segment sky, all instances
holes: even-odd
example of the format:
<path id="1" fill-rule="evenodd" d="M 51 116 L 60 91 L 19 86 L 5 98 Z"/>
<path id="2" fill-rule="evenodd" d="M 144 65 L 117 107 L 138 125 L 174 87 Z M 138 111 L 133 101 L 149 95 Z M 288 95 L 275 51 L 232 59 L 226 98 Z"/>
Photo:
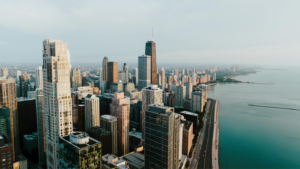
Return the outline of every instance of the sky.
<path id="1" fill-rule="evenodd" d="M 31 0 L 2 0 L 0 4 L 0 62 L 42 63 L 42 43 L 44 39 L 57 39 L 68 43 L 72 63 L 101 63 L 104 56 L 108 57 L 110 61 L 116 61 L 120 63 L 137 63 L 139 56 L 145 53 L 145 44 L 148 39 L 152 40 L 152 26 L 157 49 L 157 63 L 194 64 L 249 64 L 272 65 L 300 65 L 300 24 L 299 20 L 300 12 L 300 0 L 216 0 L 212 1 L 204 0 L 190 0 L 186 1 L 178 0 L 101 0 L 96 1 L 90 0 L 86 1 L 78 0 L 53 0 L 49 1 Z"/>

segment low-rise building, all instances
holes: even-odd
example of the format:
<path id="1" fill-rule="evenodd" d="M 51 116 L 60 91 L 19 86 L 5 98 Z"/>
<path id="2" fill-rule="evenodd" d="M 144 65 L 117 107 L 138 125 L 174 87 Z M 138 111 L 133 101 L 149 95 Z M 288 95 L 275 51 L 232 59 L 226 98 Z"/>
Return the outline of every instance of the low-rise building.
<path id="1" fill-rule="evenodd" d="M 123 160 L 118 158 L 117 156 L 109 154 L 105 154 L 107 155 L 102 156 L 102 169 L 128 169 L 130 168 L 126 161 Z"/>

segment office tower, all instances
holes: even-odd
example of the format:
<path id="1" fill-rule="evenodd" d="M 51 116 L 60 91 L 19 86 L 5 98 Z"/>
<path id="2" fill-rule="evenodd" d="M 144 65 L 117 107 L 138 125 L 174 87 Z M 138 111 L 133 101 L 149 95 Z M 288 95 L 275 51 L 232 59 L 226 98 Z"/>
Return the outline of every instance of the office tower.
<path id="1" fill-rule="evenodd" d="M 131 129 L 132 127 L 138 129 L 139 131 L 140 127 L 140 113 L 142 110 L 142 101 L 137 101 L 136 103 L 132 102 L 130 104 L 130 125 Z"/>
<path id="2" fill-rule="evenodd" d="M 7 68 L 1 68 L 1 74 L 3 77 L 7 77 L 9 75 L 8 70 Z"/>
<path id="3" fill-rule="evenodd" d="M 36 68 L 35 81 L 35 85 L 38 90 L 38 88 L 42 89 L 43 87 L 43 71 L 41 66 L 39 66 L 37 70 Z"/>
<path id="4" fill-rule="evenodd" d="M 139 78 L 138 69 L 136 68 L 134 69 L 133 70 L 133 77 L 135 77 L 135 81 L 134 79 L 133 82 L 137 88 L 138 86 L 138 78 L 139 80 L 138 76 Z"/>
<path id="5" fill-rule="evenodd" d="M 110 93 L 121 92 L 123 92 L 123 83 L 119 82 L 120 83 L 111 83 L 110 88 Z"/>
<path id="6" fill-rule="evenodd" d="M 172 84 L 174 81 L 173 76 L 168 76 L 167 81 L 167 83 Z"/>
<path id="7" fill-rule="evenodd" d="M 99 98 L 94 95 L 88 94 L 86 98 L 85 96 L 85 128 L 86 130 L 90 128 L 91 127 L 96 126 L 100 126 L 99 109 Z"/>
<path id="8" fill-rule="evenodd" d="M 80 72 L 80 70 L 78 69 L 73 69 L 73 71 L 72 76 L 73 74 L 72 79 L 72 88 L 75 90 L 77 90 L 77 88 L 82 86 L 82 78 Z"/>
<path id="9" fill-rule="evenodd" d="M 125 73 L 125 82 L 124 80 L 125 83 L 128 82 L 128 68 L 127 63 L 124 63 L 123 70 Z"/>
<path id="10" fill-rule="evenodd" d="M 160 72 L 161 80 L 161 84 L 163 87 L 164 89 L 165 83 L 165 71 L 163 67 Z"/>
<path id="11" fill-rule="evenodd" d="M 178 70 L 176 68 L 174 71 L 174 75 L 178 77 L 179 77 Z"/>
<path id="12" fill-rule="evenodd" d="M 79 168 L 100 169 L 102 168 L 102 153 L 101 142 L 97 141 L 97 140 L 90 137 L 86 133 L 82 132 L 74 132 L 69 135 L 63 136 L 59 138 L 59 156 L 60 160 L 59 161 L 60 163 L 59 168 L 62 169 Z"/>
<path id="13" fill-rule="evenodd" d="M 182 74 L 181 72 L 182 76 L 185 75 L 185 69 L 182 69 Z"/>
<path id="14" fill-rule="evenodd" d="M 184 99 L 186 98 L 186 86 L 180 85 L 176 87 L 175 98 L 175 108 L 183 108 Z"/>
<path id="15" fill-rule="evenodd" d="M 101 142 L 102 151 L 102 155 L 111 154 L 112 152 L 112 132 L 98 126 L 95 126 L 90 128 L 86 131 L 89 136 Z"/>
<path id="16" fill-rule="evenodd" d="M 102 83 L 101 93 L 102 95 L 106 93 L 107 87 L 107 81 L 105 80 L 103 80 Z"/>
<path id="17" fill-rule="evenodd" d="M 108 62 L 107 65 L 107 87 L 110 88 L 110 84 L 113 83 L 117 83 L 118 81 L 118 63 L 116 62 Z"/>
<path id="18" fill-rule="evenodd" d="M 186 99 L 191 99 L 191 95 L 193 88 L 193 84 L 189 82 L 185 83 L 184 82 L 184 86 L 186 87 Z"/>
<path id="19" fill-rule="evenodd" d="M 195 72 L 195 68 L 194 71 L 192 75 L 192 81 L 193 85 L 196 85 L 197 83 L 196 79 L 197 81 L 197 74 Z"/>
<path id="20" fill-rule="evenodd" d="M 179 138 L 180 116 L 174 113 L 174 108 L 165 106 L 157 105 L 149 105 L 149 109 L 145 113 L 145 142 L 144 146 L 145 152 L 144 151 L 145 157 L 145 168 L 156 168 L 173 169 L 178 168 L 179 158 Z"/>
<path id="21" fill-rule="evenodd" d="M 192 112 L 203 112 L 203 108 L 205 103 L 205 99 L 203 95 L 203 93 L 199 88 L 195 88 L 192 93 Z"/>
<path id="22" fill-rule="evenodd" d="M 90 94 L 93 94 L 93 88 L 89 86 L 85 86 L 81 87 L 78 87 L 77 90 L 80 91 Z"/>
<path id="23" fill-rule="evenodd" d="M 183 130 L 184 124 L 180 123 L 179 130 L 179 161 L 183 161 L 181 159 L 182 155 L 183 143 Z M 182 120 L 182 117 L 181 118 Z"/>
<path id="24" fill-rule="evenodd" d="M 102 75 L 103 78 L 102 79 L 106 81 L 108 80 L 108 64 L 109 60 L 106 56 L 103 58 L 102 65 L 102 73 L 103 77 Z"/>
<path id="25" fill-rule="evenodd" d="M 141 56 L 139 56 L 138 59 L 138 90 L 141 90 L 148 85 L 151 84 L 151 56 L 147 56 L 143 55 Z"/>
<path id="26" fill-rule="evenodd" d="M 157 85 L 149 85 L 145 88 L 143 88 L 142 93 L 142 109 L 140 117 L 140 127 L 141 127 L 140 131 L 142 131 L 143 135 L 143 139 L 144 137 L 144 129 L 145 131 L 144 125 L 145 115 L 145 111 L 149 110 L 149 106 L 150 104 L 163 105 L 162 100 L 162 89 L 158 88 Z"/>
<path id="27" fill-rule="evenodd" d="M 78 107 L 77 111 L 78 113 L 78 117 L 77 130 L 80 131 L 86 131 L 85 128 L 85 105 L 81 104 L 79 104 Z"/>
<path id="28" fill-rule="evenodd" d="M 192 147 L 193 139 L 193 123 L 189 121 L 183 121 L 182 119 L 181 124 L 183 124 L 183 131 L 182 152 L 184 154 L 189 155 L 191 147 Z"/>
<path id="29" fill-rule="evenodd" d="M 145 55 L 147 56 L 151 56 L 151 70 L 150 68 L 151 75 L 150 73 L 151 84 L 156 85 L 157 83 L 157 72 L 158 74 L 157 70 L 156 57 L 156 45 L 154 41 L 147 41 L 146 44 L 145 51 Z"/>
<path id="30" fill-rule="evenodd" d="M 99 90 L 102 90 L 102 86 L 103 76 L 103 70 L 104 69 L 100 68 L 99 79 Z"/>
<path id="31" fill-rule="evenodd" d="M 161 77 L 159 73 L 157 76 L 157 85 L 160 85 L 161 83 Z"/>
<path id="32" fill-rule="evenodd" d="M 5 168 L 9 169 L 12 169 L 13 163 L 14 162 L 12 157 L 13 147 L 10 142 L 7 139 L 6 140 L 4 135 L 0 135 L 0 151 L 1 157 L 0 164 L 0 168 L 7 169 Z"/>
<path id="33" fill-rule="evenodd" d="M 66 135 L 68 135 L 73 132 L 72 113 L 72 105 L 70 83 L 70 61 L 68 57 L 67 50 L 67 43 L 63 42 L 60 40 L 52 40 L 48 39 L 43 41 L 43 64 L 44 102 L 44 113 L 45 123 L 46 145 L 47 149 L 46 153 L 47 157 L 47 168 L 59 168 L 60 163 L 59 162 L 58 154 L 59 146 L 59 137 Z"/>
<path id="34" fill-rule="evenodd" d="M 114 94 L 110 93 L 107 93 L 103 94 L 101 96 L 97 96 L 100 100 L 100 113 L 101 117 L 103 115 L 109 115 L 110 113 L 110 109 L 111 109 L 110 105 L 112 102 L 113 97 L 114 99 Z"/>
<path id="35" fill-rule="evenodd" d="M 118 82 L 126 83 L 127 79 L 126 76 L 126 72 L 124 71 L 119 71 L 118 74 Z"/>
<path id="36" fill-rule="evenodd" d="M 0 106 L 9 108 L 10 112 L 10 122 L 11 130 L 10 128 L 11 134 L 11 140 L 13 152 L 13 161 L 18 161 L 18 157 L 20 153 L 19 131 L 18 122 L 18 114 L 17 105 L 16 90 L 16 86 L 15 79 L 12 78 L 0 77 Z"/>
<path id="37" fill-rule="evenodd" d="M 117 132 L 118 134 L 117 129 L 117 117 L 110 115 L 102 115 L 100 118 L 100 127 L 105 129 L 111 132 L 112 132 L 112 154 L 117 155 Z"/>
<path id="38" fill-rule="evenodd" d="M 186 71 L 186 75 L 189 76 L 189 68 L 187 68 Z"/>
<path id="39" fill-rule="evenodd" d="M 37 124 L 38 143 L 39 159 L 39 165 L 42 166 L 46 163 L 46 142 L 45 137 L 46 137 L 45 132 L 45 128 L 44 109 L 44 102 L 43 89 L 40 88 L 36 90 L 36 106 Z"/>
<path id="40" fill-rule="evenodd" d="M 117 138 L 118 156 L 121 156 L 126 154 L 129 153 L 129 122 L 130 116 L 129 118 L 130 110 L 130 105 L 128 105 L 125 97 L 123 92 L 121 93 L 114 93 L 114 97 L 111 104 L 111 110 L 110 114 L 113 116 L 117 117 L 117 130 L 118 134 Z"/>
<path id="41" fill-rule="evenodd" d="M 37 132 L 37 120 L 36 107 L 36 103 L 35 98 L 31 99 L 32 98 L 18 98 L 18 106 L 17 104 L 18 110 L 18 120 L 19 132 L 20 142 L 20 146 L 23 147 L 23 136 L 26 134 L 32 134 L 33 132 Z"/>
<path id="42" fill-rule="evenodd" d="M 15 77 L 16 83 L 18 83 L 20 79 L 19 77 L 21 76 L 21 71 L 17 70 L 16 69 Z"/>
<path id="43" fill-rule="evenodd" d="M 20 81 L 19 79 L 20 83 L 20 91 L 21 97 L 27 97 L 28 86 L 29 80 L 30 79 L 28 75 L 24 75 L 20 76 Z"/>

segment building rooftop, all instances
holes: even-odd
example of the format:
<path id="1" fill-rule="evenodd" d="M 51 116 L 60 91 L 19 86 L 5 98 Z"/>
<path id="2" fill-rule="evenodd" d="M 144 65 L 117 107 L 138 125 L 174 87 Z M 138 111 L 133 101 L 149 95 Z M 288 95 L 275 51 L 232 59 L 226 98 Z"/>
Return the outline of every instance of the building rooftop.
<path id="1" fill-rule="evenodd" d="M 181 124 L 183 124 L 183 128 L 187 130 L 189 130 L 193 123 L 189 121 L 183 120 L 181 120 Z"/>
<path id="2" fill-rule="evenodd" d="M 18 102 L 25 101 L 35 100 L 35 98 L 26 98 L 21 97 L 17 98 L 17 100 Z"/>
<path id="3" fill-rule="evenodd" d="M 63 140 L 65 140 L 64 141 L 78 149 L 82 149 L 83 148 L 88 147 L 95 144 L 99 144 L 100 142 L 88 136 L 89 135 L 83 132 L 74 132 L 69 135 L 66 135 L 59 138 Z"/>
<path id="4" fill-rule="evenodd" d="M 117 117 L 110 115 L 102 115 L 101 118 L 108 119 L 116 119 Z"/>
<path id="5" fill-rule="evenodd" d="M 111 131 L 105 130 L 105 129 L 98 126 L 96 126 L 89 128 L 88 131 L 98 135 L 110 135 L 113 133 Z"/>
<path id="6" fill-rule="evenodd" d="M 129 136 L 133 136 L 138 138 L 141 139 L 142 139 L 142 133 L 141 132 L 131 131 L 130 133 L 129 131 Z"/>
<path id="7" fill-rule="evenodd" d="M 180 114 L 184 114 L 194 116 L 198 116 L 198 114 L 191 112 L 185 111 L 181 111 Z"/>

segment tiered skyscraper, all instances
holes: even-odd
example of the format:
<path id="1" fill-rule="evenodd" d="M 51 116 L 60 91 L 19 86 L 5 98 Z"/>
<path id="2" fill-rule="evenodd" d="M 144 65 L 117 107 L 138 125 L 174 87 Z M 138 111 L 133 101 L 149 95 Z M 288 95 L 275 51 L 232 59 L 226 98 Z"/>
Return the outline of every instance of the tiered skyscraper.
<path id="1" fill-rule="evenodd" d="M 147 41 L 146 44 L 145 51 L 145 55 L 147 56 L 151 56 L 151 84 L 152 84 L 156 85 L 157 83 L 157 72 L 156 55 L 156 45 L 154 41 Z"/>
<path id="2" fill-rule="evenodd" d="M 43 41 L 43 62 L 44 104 L 45 126 L 46 142 L 47 152 L 46 150 L 47 160 L 47 169 L 59 169 L 59 157 L 58 153 L 59 149 L 59 140 L 60 136 L 68 135 L 73 132 L 72 113 L 72 103 L 70 85 L 70 61 L 68 57 L 68 48 L 67 43 L 63 42 L 60 40 L 54 40 L 48 39 Z"/>

